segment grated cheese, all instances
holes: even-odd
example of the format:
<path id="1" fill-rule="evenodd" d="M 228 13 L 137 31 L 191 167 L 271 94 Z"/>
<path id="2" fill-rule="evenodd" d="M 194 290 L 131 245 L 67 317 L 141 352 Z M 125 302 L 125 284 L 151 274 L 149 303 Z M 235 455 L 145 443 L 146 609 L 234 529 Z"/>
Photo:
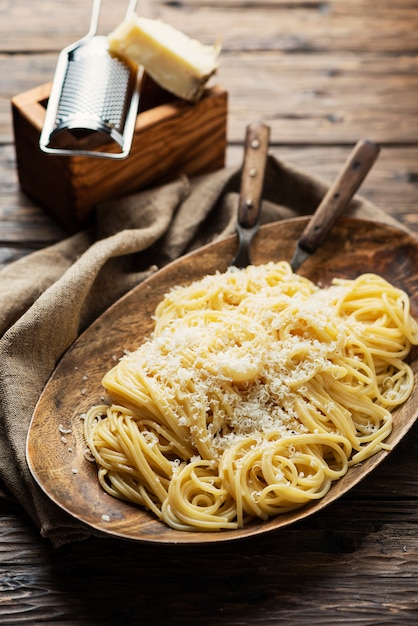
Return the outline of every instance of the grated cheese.
<path id="1" fill-rule="evenodd" d="M 166 300 L 175 312 L 171 320 L 138 350 L 124 356 L 120 362 L 135 371 L 143 371 L 146 377 L 163 389 L 167 405 L 177 398 L 178 402 L 187 401 L 189 415 L 177 415 L 179 426 L 189 426 L 194 441 L 199 440 L 209 445 L 218 455 L 236 441 L 243 439 L 250 433 L 266 433 L 279 430 L 283 437 L 296 433 L 309 432 L 307 427 L 299 421 L 293 402 L 305 392 L 307 382 L 320 372 L 334 366 L 332 359 L 341 352 L 345 337 L 343 331 L 337 326 L 333 304 L 336 298 L 335 289 L 321 291 L 311 283 L 309 287 L 301 280 L 301 289 L 287 293 L 285 288 L 266 282 L 265 273 L 253 266 L 251 275 L 235 272 L 227 276 L 228 286 L 234 285 L 233 298 L 227 289 L 216 295 L 215 306 L 220 307 L 209 315 L 200 315 L 198 306 L 206 306 L 214 297 L 215 288 L 219 290 L 219 275 L 205 277 L 199 284 L 199 290 L 194 283 L 189 288 L 175 287 L 168 294 Z M 184 299 L 186 289 L 195 290 L 194 311 L 181 310 L 180 317 L 176 300 Z M 207 414 L 209 424 L 202 427 L 197 426 L 202 410 Z M 223 418 L 221 424 L 210 424 L 210 414 Z M 331 412 L 335 406 L 331 402 L 328 407 Z"/>
<path id="2" fill-rule="evenodd" d="M 321 289 L 309 280 L 294 274 L 285 262 L 210 275 L 185 287 L 174 287 L 155 310 L 153 335 L 134 352 L 127 352 L 104 377 L 102 383 L 113 403 L 90 408 L 83 426 L 87 443 L 100 469 L 99 479 L 106 492 L 142 504 L 171 526 L 185 530 L 197 527 L 206 530 L 242 526 L 247 516 L 265 519 L 275 512 L 290 510 L 326 493 L 333 482 L 345 474 L 349 467 L 390 446 L 385 442 L 393 423 L 390 409 L 407 399 L 414 385 L 412 370 L 403 360 L 412 345 L 418 345 L 418 325 L 407 313 L 408 305 L 401 292 L 376 275 L 363 275 L 354 281 L 336 280 L 330 288 Z"/>

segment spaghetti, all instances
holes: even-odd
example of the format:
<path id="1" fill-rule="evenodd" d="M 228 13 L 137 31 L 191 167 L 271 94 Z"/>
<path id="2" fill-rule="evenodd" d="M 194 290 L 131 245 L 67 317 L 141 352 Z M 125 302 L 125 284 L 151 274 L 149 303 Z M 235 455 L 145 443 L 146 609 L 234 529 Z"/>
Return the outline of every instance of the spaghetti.
<path id="1" fill-rule="evenodd" d="M 375 274 L 364 274 L 353 280 L 335 279 L 330 287 L 322 289 L 306 278 L 293 273 L 288 262 L 278 262 L 210 275 L 189 285 L 172 289 L 156 308 L 154 334 L 133 352 L 126 355 L 103 377 L 103 385 L 112 399 L 112 404 L 92 407 L 85 417 L 85 439 L 97 463 L 99 483 L 111 495 L 144 506 L 171 527 L 183 530 L 211 531 L 241 527 L 254 517 L 265 519 L 324 497 L 334 481 L 344 476 L 349 467 L 389 447 L 385 442 L 392 429 L 392 410 L 410 396 L 414 383 L 412 371 L 405 360 L 412 346 L 418 344 L 418 325 L 411 315 L 408 295 Z"/>

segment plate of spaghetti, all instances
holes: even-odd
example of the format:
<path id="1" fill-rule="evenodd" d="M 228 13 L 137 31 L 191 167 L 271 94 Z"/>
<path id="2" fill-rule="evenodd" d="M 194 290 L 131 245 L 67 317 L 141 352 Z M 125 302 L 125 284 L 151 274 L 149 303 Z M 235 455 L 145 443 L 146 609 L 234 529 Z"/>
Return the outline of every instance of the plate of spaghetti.
<path id="1" fill-rule="evenodd" d="M 294 274 L 288 261 L 307 220 L 298 218 L 262 226 L 253 246 L 253 265 L 243 269 L 227 267 L 237 245 L 235 236 L 199 249 L 164 267 L 109 308 L 67 351 L 42 393 L 33 416 L 27 440 L 27 461 L 37 483 L 56 504 L 89 526 L 104 533 L 133 540 L 166 543 L 199 543 L 232 540 L 278 529 L 317 512 L 351 489 L 382 461 L 409 430 L 418 416 L 418 243 L 410 234 L 389 225 L 350 218 L 340 218 L 327 242 Z"/>

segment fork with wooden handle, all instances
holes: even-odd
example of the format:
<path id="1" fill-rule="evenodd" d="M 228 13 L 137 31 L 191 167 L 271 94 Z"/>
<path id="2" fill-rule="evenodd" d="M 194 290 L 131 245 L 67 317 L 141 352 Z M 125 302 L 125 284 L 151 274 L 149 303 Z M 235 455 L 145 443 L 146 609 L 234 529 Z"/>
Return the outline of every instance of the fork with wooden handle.
<path id="1" fill-rule="evenodd" d="M 297 243 L 293 257 L 290 263 L 295 273 L 305 260 L 319 248 L 338 218 L 347 206 L 361 185 L 376 159 L 380 151 L 380 146 L 368 140 L 363 140 L 358 141 L 337 178 L 324 197 L 322 201 L 312 216 Z"/>
<path id="2" fill-rule="evenodd" d="M 269 145 L 270 127 L 260 122 L 253 122 L 247 127 L 242 170 L 237 224 L 237 230 L 239 241 L 238 251 L 235 258 L 231 263 L 232 267 L 242 268 L 251 264 L 250 248 L 252 240 L 258 231 L 265 172 Z"/>

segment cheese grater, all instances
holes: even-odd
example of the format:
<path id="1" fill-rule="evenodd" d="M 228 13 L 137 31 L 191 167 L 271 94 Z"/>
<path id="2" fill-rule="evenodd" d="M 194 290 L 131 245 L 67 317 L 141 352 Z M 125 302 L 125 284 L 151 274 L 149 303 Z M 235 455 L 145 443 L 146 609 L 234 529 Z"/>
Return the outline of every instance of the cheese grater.
<path id="1" fill-rule="evenodd" d="M 101 0 L 94 0 L 89 31 L 85 37 L 63 49 L 59 55 L 39 144 L 44 152 L 57 155 L 83 155 L 97 157 L 120 159 L 128 156 L 131 147 L 139 104 L 140 68 L 126 59 L 108 52 L 107 37 L 96 35 L 101 7 Z M 130 0 L 126 15 L 126 19 L 135 11 L 137 0 Z M 102 148 L 113 144 L 109 152 Z"/>

